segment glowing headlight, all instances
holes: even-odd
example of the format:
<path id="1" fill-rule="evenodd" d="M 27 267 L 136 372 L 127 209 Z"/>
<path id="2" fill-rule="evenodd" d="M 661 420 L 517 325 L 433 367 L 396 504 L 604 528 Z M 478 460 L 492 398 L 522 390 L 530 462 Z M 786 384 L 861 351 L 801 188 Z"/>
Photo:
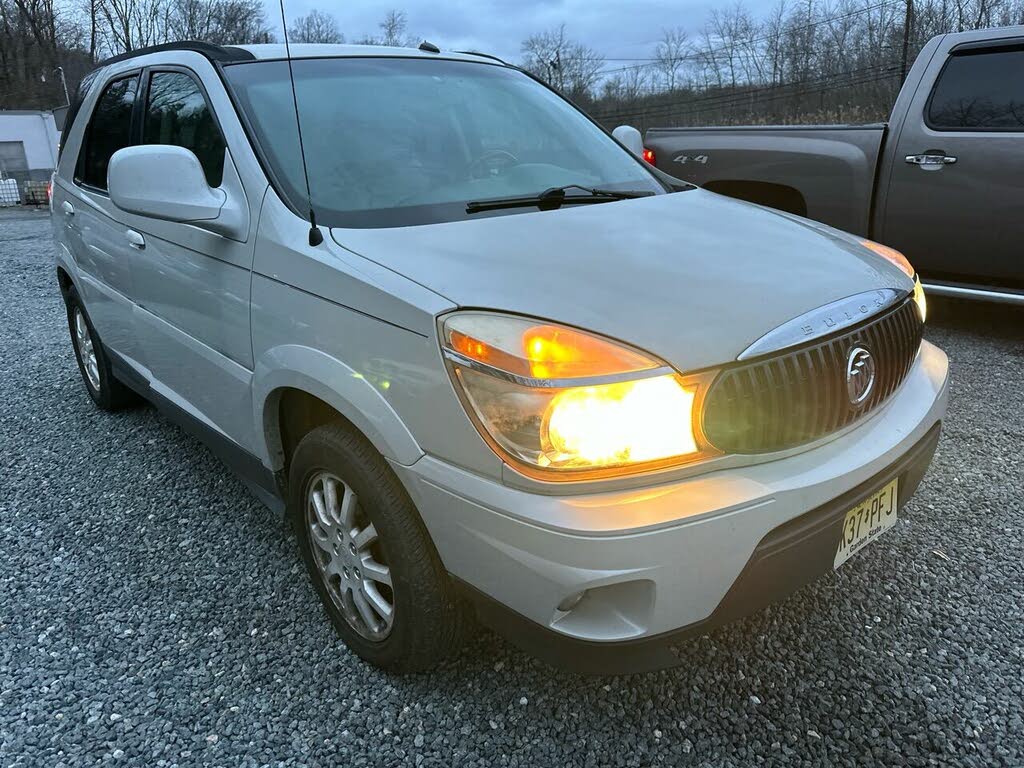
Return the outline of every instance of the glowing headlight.
<path id="1" fill-rule="evenodd" d="M 925 292 L 923 286 L 919 277 L 915 277 L 915 285 L 913 293 L 913 297 L 918 309 L 922 323 L 926 321 L 927 311 L 927 304 Z"/>
<path id="2" fill-rule="evenodd" d="M 442 325 L 442 343 L 453 381 L 483 437 L 503 457 L 522 470 L 540 472 L 550 479 L 578 479 L 583 471 L 617 472 L 691 461 L 704 455 L 697 425 L 696 405 L 699 382 L 679 376 L 661 361 L 617 343 L 577 330 L 516 317 L 477 312 L 451 314 Z"/>

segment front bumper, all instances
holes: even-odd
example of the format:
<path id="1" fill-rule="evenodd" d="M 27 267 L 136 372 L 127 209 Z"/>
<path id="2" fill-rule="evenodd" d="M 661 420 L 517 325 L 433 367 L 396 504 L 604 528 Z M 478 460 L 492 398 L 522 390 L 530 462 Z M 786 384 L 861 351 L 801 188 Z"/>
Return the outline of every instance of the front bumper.
<path id="1" fill-rule="evenodd" d="M 834 500 L 775 529 L 763 538 L 724 598 L 710 616 L 674 631 L 633 640 L 597 642 L 574 638 L 543 627 L 504 606 L 470 586 L 463 584 L 464 593 L 475 603 L 480 619 L 533 655 L 561 668 L 585 674 L 622 674 L 648 671 L 673 666 L 681 662 L 680 643 L 754 612 L 782 599 L 831 570 L 836 549 L 846 512 L 895 478 L 899 477 L 900 507 L 912 496 L 928 468 L 939 439 L 940 425 L 936 424 L 926 436 L 895 464 L 867 482 Z"/>
<path id="2" fill-rule="evenodd" d="M 411 467 L 394 465 L 418 507 L 446 568 L 476 600 L 481 617 L 534 654 L 579 671 L 614 673 L 663 667 L 677 662 L 671 647 L 681 639 L 743 615 L 781 597 L 830 569 L 843 513 L 894 476 L 901 476 L 899 502 L 905 502 L 924 474 L 935 447 L 948 396 L 948 361 L 942 351 L 925 341 L 909 376 L 891 400 L 863 423 L 837 439 L 803 453 L 769 462 L 723 470 L 647 488 L 578 496 L 541 496 L 511 488 L 426 457 Z M 570 608 L 573 596 L 586 590 L 584 598 Z"/>

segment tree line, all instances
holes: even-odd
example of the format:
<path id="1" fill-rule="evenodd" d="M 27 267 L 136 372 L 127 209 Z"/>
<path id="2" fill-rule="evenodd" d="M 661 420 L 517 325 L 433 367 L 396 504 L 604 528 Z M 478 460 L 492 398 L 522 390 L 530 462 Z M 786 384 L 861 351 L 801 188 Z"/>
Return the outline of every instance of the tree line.
<path id="1" fill-rule="evenodd" d="M 909 67 L 928 39 L 943 33 L 1024 24 L 1024 0 L 780 0 L 768 14 L 756 16 L 740 2 L 713 10 L 697 33 L 680 28 L 665 28 L 646 56 L 631 60 L 613 60 L 571 38 L 564 27 L 530 37 L 522 45 L 525 66 L 563 91 L 609 127 L 627 122 L 638 127 L 781 122 L 866 122 L 886 119 Z"/>
<path id="2" fill-rule="evenodd" d="M 521 44 L 518 63 L 610 125 L 629 121 L 644 129 L 653 125 L 820 120 L 854 121 L 884 119 L 909 66 L 928 38 L 946 32 L 1024 23 L 1024 0 L 780 0 L 770 12 L 757 16 L 741 3 L 713 9 L 697 31 L 668 27 L 643 55 L 630 59 L 614 58 L 572 36 L 566 24 L 528 36 Z M 177 40 L 198 40 L 224 44 L 272 42 L 276 37 L 261 0 L 0 0 L 0 108 L 49 108 L 64 102 L 57 67 L 62 68 L 72 91 L 78 79 L 104 57 L 150 45 Z M 401 10 L 388 11 L 373 33 L 347 37 L 334 16 L 319 9 L 288 21 L 288 37 L 292 42 L 367 43 L 393 46 L 416 45 L 420 40 L 409 32 L 407 15 Z"/>
<path id="3" fill-rule="evenodd" d="M 50 109 L 65 104 L 63 76 L 72 95 L 80 79 L 100 61 L 111 56 L 157 44 L 185 40 L 234 45 L 275 42 L 276 18 L 269 20 L 262 0 L 48 0 L 0 0 L 0 109 Z M 333 15 L 315 10 L 306 15 L 288 20 L 289 40 L 297 42 L 345 43 L 345 39 Z M 402 10 L 388 11 L 374 32 L 353 38 L 354 43 L 400 46 L 419 43 L 407 34 L 407 16 Z"/>

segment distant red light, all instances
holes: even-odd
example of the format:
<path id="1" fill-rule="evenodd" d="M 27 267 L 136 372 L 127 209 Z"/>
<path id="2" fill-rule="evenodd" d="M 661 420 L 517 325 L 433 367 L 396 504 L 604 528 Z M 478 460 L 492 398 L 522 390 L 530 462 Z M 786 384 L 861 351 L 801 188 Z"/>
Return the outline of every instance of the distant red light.
<path id="1" fill-rule="evenodd" d="M 645 148 L 643 151 L 643 159 L 650 164 L 655 165 L 656 163 L 656 158 L 654 150 Z"/>

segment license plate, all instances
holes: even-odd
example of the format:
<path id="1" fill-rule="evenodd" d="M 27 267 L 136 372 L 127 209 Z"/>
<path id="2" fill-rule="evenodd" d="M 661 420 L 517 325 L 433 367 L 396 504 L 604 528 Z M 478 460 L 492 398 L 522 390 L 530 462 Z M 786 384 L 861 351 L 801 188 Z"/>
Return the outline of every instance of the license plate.
<path id="1" fill-rule="evenodd" d="M 897 518 L 897 496 L 898 478 L 889 483 L 846 513 L 843 523 L 841 535 L 834 561 L 834 568 L 838 568 L 854 555 L 895 525 Z"/>

